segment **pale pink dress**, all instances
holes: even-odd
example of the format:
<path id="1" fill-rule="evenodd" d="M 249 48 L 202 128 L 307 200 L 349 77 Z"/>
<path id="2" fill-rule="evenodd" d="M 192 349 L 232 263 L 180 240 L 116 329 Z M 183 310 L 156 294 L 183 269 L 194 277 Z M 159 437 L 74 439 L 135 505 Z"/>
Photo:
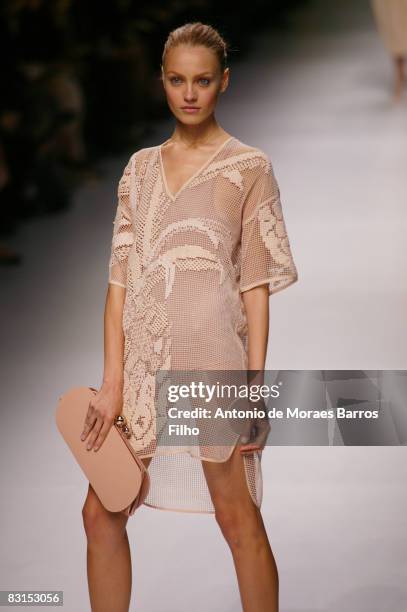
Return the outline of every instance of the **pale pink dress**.
<path id="1" fill-rule="evenodd" d="M 151 487 L 144 504 L 166 510 L 213 513 L 214 509 L 200 460 L 221 462 L 230 457 L 239 435 L 230 433 L 226 446 L 210 445 L 210 426 L 206 431 L 208 445 L 176 446 L 160 446 L 157 442 L 157 417 L 154 396 L 156 375 L 159 370 L 247 370 L 247 321 L 241 292 L 262 284 L 268 284 L 269 295 L 277 292 L 297 281 L 297 275 L 282 213 L 279 190 L 269 158 L 261 149 L 246 144 L 230 136 L 175 194 L 169 192 L 162 160 L 161 145 L 143 148 L 133 154 L 125 167 L 118 189 L 118 203 L 114 224 L 109 270 L 109 282 L 126 288 L 123 316 L 123 329 L 125 337 L 123 411 L 131 430 L 130 442 L 141 457 L 154 456 L 149 467 Z M 261 506 L 263 489 L 260 451 L 244 457 L 245 475 L 249 492 L 255 504 Z"/>

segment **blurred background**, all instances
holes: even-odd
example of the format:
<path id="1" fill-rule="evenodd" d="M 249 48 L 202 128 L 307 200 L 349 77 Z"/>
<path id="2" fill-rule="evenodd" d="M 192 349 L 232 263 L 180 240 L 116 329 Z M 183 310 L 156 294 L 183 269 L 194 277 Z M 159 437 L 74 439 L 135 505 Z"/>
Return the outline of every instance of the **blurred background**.
<path id="1" fill-rule="evenodd" d="M 83 181 L 97 180 L 99 175 L 98 160 L 141 145 L 142 139 L 152 131 L 153 123 L 167 115 L 167 109 L 159 76 L 162 48 L 169 31 L 189 19 L 214 22 L 227 38 L 237 42 L 236 51 L 230 50 L 230 64 L 246 55 L 257 32 L 264 27 L 284 28 L 290 9 L 307 0 L 271 0 L 266 5 L 260 0 L 247 3 L 237 10 L 233 2 L 213 2 L 205 0 L 178 0 L 143 2 L 131 0 L 110 0 L 106 2 L 70 0 L 6 0 L 2 3 L 0 27 L 2 93 L 0 100 L 0 224 L 2 237 L 12 235 L 24 219 L 65 209 L 70 204 L 72 193 Z M 15 263 L 22 260 L 3 244 L 0 254 L 2 264 Z"/>
<path id="2" fill-rule="evenodd" d="M 272 297 L 267 369 L 348 370 L 407 369 L 407 251 L 407 97 L 405 75 L 407 0 L 254 0 L 240 4 L 219 0 L 82 1 L 2 0 L 0 12 L 0 197 L 1 367 L 0 502 L 3 552 L 0 558 L 0 589 L 64 589 L 66 610 L 87 610 L 86 545 L 81 513 L 88 485 L 57 431 L 54 418 L 58 396 L 75 385 L 99 386 L 103 371 L 103 317 L 118 180 L 131 154 L 139 148 L 160 144 L 172 135 L 174 124 L 159 81 L 161 52 L 169 30 L 188 21 L 202 20 L 218 28 L 229 43 L 230 82 L 226 94 L 220 97 L 216 115 L 220 126 L 244 142 L 261 148 L 271 159 L 280 188 L 284 213 L 299 279 L 290 289 Z M 407 464 L 404 446 L 371 447 L 281 447 L 270 445 L 262 457 L 264 488 L 262 512 L 280 572 L 281 612 L 405 612 L 407 597 Z M 155 511 L 142 506 L 128 527 L 134 561 L 134 609 L 144 612 L 236 612 L 240 607 L 232 560 L 212 516 Z"/>

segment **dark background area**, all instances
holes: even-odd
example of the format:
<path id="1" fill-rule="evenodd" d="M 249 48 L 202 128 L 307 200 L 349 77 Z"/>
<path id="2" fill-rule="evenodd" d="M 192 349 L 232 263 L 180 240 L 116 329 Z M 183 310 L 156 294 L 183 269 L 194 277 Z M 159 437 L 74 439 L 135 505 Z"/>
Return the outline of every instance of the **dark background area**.
<path id="1" fill-rule="evenodd" d="M 253 0 L 238 6 L 232 1 L 182 0 L 139 2 L 132 0 L 111 0 L 107 2 L 70 0 L 11 0 L 2 3 L 0 22 L 1 66 L 2 92 L 0 100 L 0 264 L 20 264 L 22 256 L 6 244 L 24 220 L 36 216 L 55 213 L 68 207 L 74 190 L 85 181 L 97 179 L 99 159 L 136 147 L 148 133 L 155 121 L 165 117 L 168 110 L 160 79 L 160 65 L 163 46 L 170 31 L 186 22 L 201 21 L 217 28 L 229 45 L 229 65 L 247 55 L 255 36 L 264 28 L 281 31 L 288 27 L 289 11 L 308 0 Z"/>

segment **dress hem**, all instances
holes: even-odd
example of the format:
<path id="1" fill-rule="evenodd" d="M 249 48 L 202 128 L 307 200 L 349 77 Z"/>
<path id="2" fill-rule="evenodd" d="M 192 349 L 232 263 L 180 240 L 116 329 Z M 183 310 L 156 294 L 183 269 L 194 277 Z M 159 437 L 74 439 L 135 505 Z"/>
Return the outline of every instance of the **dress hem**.
<path id="1" fill-rule="evenodd" d="M 164 511 L 175 512 L 191 513 L 198 514 L 215 514 L 215 510 L 192 510 L 176 508 L 167 508 L 162 506 L 158 506 L 150 503 L 143 502 L 142 506 L 143 505 L 156 509 Z"/>
<path id="2" fill-rule="evenodd" d="M 170 453 L 151 453 L 144 455 L 137 453 L 140 459 L 147 458 L 152 457 L 150 458 L 159 457 L 166 457 L 181 454 L 189 454 L 193 458 L 198 459 L 202 461 L 206 461 L 216 463 L 223 463 L 229 460 L 240 439 L 240 434 L 231 446 L 231 450 L 228 456 L 224 459 L 216 460 L 217 459 L 206 458 L 199 455 L 194 455 L 190 453 L 190 452 L 186 450 L 182 450 Z M 218 445 L 226 447 L 230 445 Z"/>
<path id="3" fill-rule="evenodd" d="M 176 508 L 168 508 L 147 502 L 143 502 L 143 505 L 156 509 L 173 512 L 180 512 L 198 514 L 215 514 L 215 509 L 211 510 L 186 509 Z M 242 456 L 244 476 L 249 495 L 252 501 L 257 508 L 260 509 L 262 504 L 260 499 L 260 503 L 254 498 L 248 478 L 246 467 L 246 462 L 245 457 L 249 455 L 254 455 L 256 453 L 260 453 L 260 458 L 262 454 L 261 451 L 255 450 L 246 452 Z M 213 463 L 224 463 L 230 459 L 236 447 L 237 447 L 240 435 L 232 447 L 231 451 L 227 458 L 223 460 L 206 459 L 189 454 L 192 457 L 201 461 L 207 461 Z M 153 457 L 157 454 L 149 454 L 139 458 Z M 185 451 L 179 451 L 171 455 L 175 455 L 187 452 Z M 164 457 L 169 455 L 159 455 Z"/>
<path id="4" fill-rule="evenodd" d="M 268 285 L 269 296 L 277 293 L 288 287 L 298 281 L 298 275 L 294 275 L 283 284 L 276 287 L 272 287 L 272 282 L 275 282 L 275 276 L 269 277 L 265 277 L 267 278 L 257 280 L 252 283 L 239 288 L 240 294 L 255 287 L 263 285 Z"/>

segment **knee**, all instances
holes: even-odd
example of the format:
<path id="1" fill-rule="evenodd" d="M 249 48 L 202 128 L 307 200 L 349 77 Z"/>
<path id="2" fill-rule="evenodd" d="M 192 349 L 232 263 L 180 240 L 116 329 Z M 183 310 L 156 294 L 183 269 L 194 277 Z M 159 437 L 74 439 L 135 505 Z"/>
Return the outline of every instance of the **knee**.
<path id="1" fill-rule="evenodd" d="M 100 502 L 93 499 L 87 499 L 82 509 L 82 518 L 84 527 L 88 542 L 95 545 L 100 544 L 112 543 L 117 538 L 118 532 L 118 525 L 115 524 L 113 514 L 110 518 L 108 511 L 102 506 Z"/>
<path id="2" fill-rule="evenodd" d="M 229 546 L 234 552 L 245 548 L 248 546 L 256 546 L 261 547 L 263 542 L 263 537 L 261 525 L 255 513 L 245 512 L 240 508 L 233 506 L 226 505 L 215 508 L 215 518 Z"/>
<path id="3" fill-rule="evenodd" d="M 215 518 L 221 530 L 221 531 L 230 547 L 234 549 L 242 547 L 244 535 L 244 522 L 242 517 L 238 511 L 232 507 L 222 506 L 215 509 Z"/>
<path id="4" fill-rule="evenodd" d="M 97 505 L 94 501 L 87 499 L 84 504 L 82 510 L 82 518 L 85 531 L 88 539 L 93 539 L 97 534 L 103 530 L 103 524 L 104 520 L 103 515 L 103 509 Z"/>

